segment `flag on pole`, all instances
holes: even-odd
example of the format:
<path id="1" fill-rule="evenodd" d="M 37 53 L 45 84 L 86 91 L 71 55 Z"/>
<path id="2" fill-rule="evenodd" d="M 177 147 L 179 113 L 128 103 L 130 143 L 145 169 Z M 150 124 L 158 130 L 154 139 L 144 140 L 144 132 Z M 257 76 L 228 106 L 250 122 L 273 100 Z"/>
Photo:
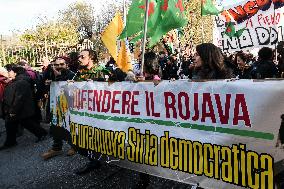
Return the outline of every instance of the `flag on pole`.
<path id="1" fill-rule="evenodd" d="M 201 8 L 201 14 L 202 16 L 209 15 L 217 15 L 223 11 L 221 10 L 220 10 L 214 5 L 213 0 L 202 0 L 201 3 L 202 3 Z"/>
<path id="2" fill-rule="evenodd" d="M 121 39 L 135 35 L 141 31 L 143 31 L 144 25 L 144 21 L 146 6 L 145 0 L 134 0 L 131 5 L 128 12 L 126 20 L 126 25 L 122 33 L 119 38 L 120 39 Z M 148 15 L 149 19 L 148 20 L 148 28 L 151 28 L 157 21 L 159 15 L 157 12 L 160 0 L 156 1 L 157 0 L 150 0 L 149 5 Z"/>
<path id="3" fill-rule="evenodd" d="M 123 29 L 123 22 L 121 16 L 119 12 L 117 12 L 112 20 L 106 28 L 102 34 L 101 37 L 102 40 L 112 57 L 116 60 L 117 56 L 117 38 L 121 33 Z"/>
<path id="4" fill-rule="evenodd" d="M 153 1 L 155 0 L 150 0 L 148 15 L 149 15 L 148 28 L 147 35 L 150 39 L 149 45 L 152 46 L 158 42 L 162 37 L 164 35 L 171 30 L 185 26 L 187 24 L 187 20 L 185 16 L 185 10 L 183 0 L 161 0 Z M 135 42 L 143 37 L 144 18 L 145 10 L 145 0 L 134 0 L 131 6 L 127 16 L 127 21 L 126 26 L 121 34 L 120 39 L 127 37 L 133 37 L 133 41 L 132 39 L 131 42 Z M 141 8 L 144 11 L 141 13 Z M 138 17 L 140 13 L 142 16 Z"/>
<path id="5" fill-rule="evenodd" d="M 231 37 L 235 37 L 239 38 L 242 34 L 244 32 L 245 28 L 243 28 L 239 30 L 236 31 L 235 26 L 233 22 L 228 22 L 227 24 L 226 22 L 226 27 L 225 34 L 230 37 L 233 38 Z"/>
<path id="6" fill-rule="evenodd" d="M 160 11 L 160 20 L 156 25 L 156 27 L 152 28 L 149 29 L 149 37 L 151 37 L 150 44 L 148 45 L 152 46 L 158 42 L 162 37 L 163 35 L 167 34 L 171 30 L 183 27 L 188 23 L 187 19 L 185 15 L 185 10 L 183 0 L 164 0 L 163 4 L 161 4 Z"/>

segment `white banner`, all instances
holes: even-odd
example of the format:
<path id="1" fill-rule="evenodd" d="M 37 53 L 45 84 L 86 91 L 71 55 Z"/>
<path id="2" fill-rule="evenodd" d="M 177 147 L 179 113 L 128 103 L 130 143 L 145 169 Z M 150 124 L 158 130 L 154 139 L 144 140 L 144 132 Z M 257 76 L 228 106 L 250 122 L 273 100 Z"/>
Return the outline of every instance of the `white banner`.
<path id="1" fill-rule="evenodd" d="M 74 146 L 86 151 L 87 156 L 94 158 L 104 159 L 108 162 L 115 162 L 121 166 L 186 183 L 197 184 L 204 188 L 237 188 L 241 186 L 255 188 L 273 188 L 274 163 L 281 162 L 284 156 L 281 142 L 276 146 L 281 120 L 280 116 L 284 113 L 284 81 L 259 81 L 245 80 L 232 82 L 222 81 L 199 82 L 177 81 L 173 82 L 165 81 L 156 86 L 151 82 L 141 83 L 131 83 L 125 82 L 110 84 L 102 82 L 52 83 L 51 88 L 51 99 L 52 123 L 69 131 Z M 101 156 L 95 156 L 98 152 Z"/>
<path id="2" fill-rule="evenodd" d="M 284 0 L 245 0 L 240 3 L 226 7 L 222 13 L 214 18 L 215 25 L 214 32 L 214 44 L 220 47 L 225 51 L 231 51 L 248 50 L 260 47 L 267 46 L 273 46 L 279 41 L 284 41 Z M 226 27 L 225 23 L 228 23 L 232 21 L 235 25 L 236 31 L 245 28 L 245 30 L 239 38 L 235 37 L 231 38 L 225 34 Z"/>

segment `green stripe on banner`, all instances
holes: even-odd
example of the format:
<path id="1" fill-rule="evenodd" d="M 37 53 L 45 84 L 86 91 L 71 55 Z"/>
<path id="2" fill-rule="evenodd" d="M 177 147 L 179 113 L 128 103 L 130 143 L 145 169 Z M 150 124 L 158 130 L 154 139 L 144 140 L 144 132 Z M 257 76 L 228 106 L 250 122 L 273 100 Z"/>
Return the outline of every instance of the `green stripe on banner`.
<path id="1" fill-rule="evenodd" d="M 245 136 L 255 138 L 270 140 L 274 140 L 274 135 L 270 133 L 259 132 L 253 131 L 244 130 L 228 128 L 209 126 L 201 125 L 185 123 L 174 122 L 170 121 L 156 120 L 151 119 L 131 118 L 125 117 L 109 116 L 94 114 L 92 114 L 84 112 L 80 112 L 71 110 L 70 113 L 74 115 L 84 116 L 102 120 L 106 120 L 117 121 L 135 123 L 144 123 L 161 125 L 166 126 L 178 127 L 205 131 L 211 132 L 222 133 L 240 136 Z"/>

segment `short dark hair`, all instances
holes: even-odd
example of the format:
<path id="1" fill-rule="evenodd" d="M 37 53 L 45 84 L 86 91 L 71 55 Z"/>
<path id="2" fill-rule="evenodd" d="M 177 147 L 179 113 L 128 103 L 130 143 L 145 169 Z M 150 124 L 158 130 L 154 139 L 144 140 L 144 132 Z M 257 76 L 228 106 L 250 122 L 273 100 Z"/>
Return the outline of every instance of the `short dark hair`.
<path id="1" fill-rule="evenodd" d="M 12 63 L 10 64 L 8 64 L 3 67 L 5 67 L 7 71 L 11 71 L 13 67 L 18 66 L 16 64 Z"/>
<path id="2" fill-rule="evenodd" d="M 267 47 L 264 47 L 260 49 L 258 53 L 259 58 L 262 60 L 272 60 L 273 56 L 273 50 L 271 48 Z"/>
<path id="3" fill-rule="evenodd" d="M 56 59 L 54 60 L 63 59 L 67 65 L 70 63 L 70 58 L 66 56 L 59 56 L 55 58 Z"/>
<path id="4" fill-rule="evenodd" d="M 98 62 L 98 59 L 96 51 L 95 51 L 91 49 L 85 49 L 80 52 L 85 51 L 89 52 L 89 55 L 91 59 L 95 62 Z"/>
<path id="5" fill-rule="evenodd" d="M 26 71 L 23 67 L 17 66 L 15 66 L 10 69 L 15 72 L 17 75 L 26 73 Z"/>
<path id="6" fill-rule="evenodd" d="M 241 51 L 237 53 L 235 57 L 237 60 L 237 57 L 241 58 L 244 62 L 247 62 L 248 58 L 246 54 L 243 52 Z"/>

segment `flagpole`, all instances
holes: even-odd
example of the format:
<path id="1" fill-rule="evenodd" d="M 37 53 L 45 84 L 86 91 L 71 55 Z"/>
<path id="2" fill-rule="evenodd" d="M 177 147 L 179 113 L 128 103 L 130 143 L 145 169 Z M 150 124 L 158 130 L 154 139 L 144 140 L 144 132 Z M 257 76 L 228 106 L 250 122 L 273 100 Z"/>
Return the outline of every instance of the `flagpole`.
<path id="1" fill-rule="evenodd" d="M 144 30 L 143 34 L 144 32 L 142 47 L 142 54 L 141 67 L 140 76 L 143 76 L 143 71 L 145 70 L 143 70 L 145 58 L 144 60 L 145 49 L 147 36 L 146 33 L 147 35 L 147 28 L 148 16 L 149 4 L 149 0 L 146 0 L 146 7 L 144 21 Z"/>
<path id="2" fill-rule="evenodd" d="M 126 4 L 125 0 L 123 0 L 123 18 L 124 28 L 126 25 Z"/>
<path id="3" fill-rule="evenodd" d="M 278 38 L 277 41 L 275 44 L 275 60 L 278 65 L 278 58 L 277 53 L 278 51 L 277 50 Z M 274 19 L 276 18 L 275 5 L 274 3 Z M 279 30 L 277 26 L 276 26 L 275 30 L 279 33 L 279 31 L 277 30 Z M 275 26 L 275 20 L 274 21 L 274 28 Z"/>
<path id="4" fill-rule="evenodd" d="M 201 32 L 202 36 L 201 35 L 202 38 L 202 43 L 204 43 L 204 26 L 203 19 L 202 10 L 203 4 L 203 0 L 201 2 L 201 30 L 202 34 Z"/>
<path id="5" fill-rule="evenodd" d="M 202 34 L 202 43 L 204 43 L 204 28 L 203 17 L 201 17 L 201 23 L 202 21 L 201 29 L 202 31 L 201 30 Z"/>

